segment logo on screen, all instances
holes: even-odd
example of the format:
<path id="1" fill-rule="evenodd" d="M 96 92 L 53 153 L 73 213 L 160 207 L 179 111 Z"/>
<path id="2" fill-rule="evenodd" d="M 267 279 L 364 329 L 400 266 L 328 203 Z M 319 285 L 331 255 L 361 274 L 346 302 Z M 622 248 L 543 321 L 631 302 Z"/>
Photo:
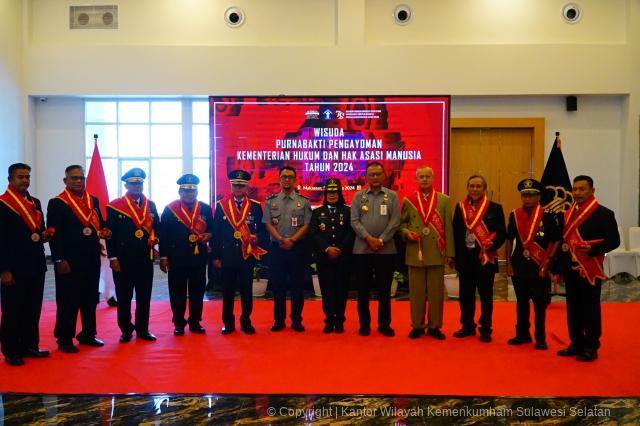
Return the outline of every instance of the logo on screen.
<path id="1" fill-rule="evenodd" d="M 336 114 L 336 118 L 339 119 L 344 119 L 345 117 L 345 113 L 343 111 L 339 110 L 334 114 Z"/>
<path id="2" fill-rule="evenodd" d="M 316 110 L 307 110 L 305 113 L 306 118 L 309 119 L 318 119 L 319 117 L 319 112 Z"/>
<path id="3" fill-rule="evenodd" d="M 324 120 L 328 121 L 333 119 L 333 112 L 329 109 L 325 109 L 322 114 Z"/>

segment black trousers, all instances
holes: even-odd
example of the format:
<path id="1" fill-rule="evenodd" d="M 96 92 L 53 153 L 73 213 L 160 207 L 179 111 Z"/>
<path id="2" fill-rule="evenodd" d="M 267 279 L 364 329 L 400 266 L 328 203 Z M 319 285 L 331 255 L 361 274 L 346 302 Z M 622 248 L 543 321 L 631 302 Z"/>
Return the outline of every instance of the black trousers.
<path id="1" fill-rule="evenodd" d="M 581 277 L 577 271 L 571 270 L 565 275 L 566 289 L 566 299 L 567 319 L 570 341 L 579 350 L 589 349 L 594 350 L 600 348 L 600 338 L 602 333 L 601 326 L 601 307 L 600 303 L 601 287 L 601 281 L 597 280 L 596 285 L 592 285 L 585 279 Z"/>
<path id="2" fill-rule="evenodd" d="M 82 329 L 77 336 L 77 340 L 87 340 L 95 337 L 97 333 L 96 324 L 96 308 L 99 301 L 99 291 L 100 265 L 98 264 L 93 267 L 85 267 L 81 268 L 71 265 L 71 272 L 67 274 L 55 274 L 56 298 L 56 321 L 54 331 L 54 335 L 57 339 L 58 344 L 70 344 L 75 335 L 78 312 L 80 312 Z"/>
<path id="3" fill-rule="evenodd" d="M 325 318 L 325 324 L 331 326 L 345 323 L 345 313 L 347 300 L 350 269 L 347 261 L 342 259 L 338 261 L 318 262 L 317 267 L 319 282 L 322 294 L 322 305 Z"/>
<path id="4" fill-rule="evenodd" d="M 206 264 L 201 266 L 179 267 L 171 266 L 168 273 L 168 283 L 170 302 L 173 315 L 172 321 L 176 327 L 183 327 L 187 324 L 194 326 L 199 325 L 202 319 L 203 301 L 206 283 Z M 187 321 L 184 320 L 187 304 L 187 294 L 189 301 L 189 317 Z"/>
<path id="5" fill-rule="evenodd" d="M 45 272 L 32 275 L 20 275 L 14 274 L 15 284 L 11 286 L 0 285 L 1 308 L 0 331 L 0 345 L 2 353 L 7 357 L 21 356 L 26 349 L 36 349 L 39 345 L 39 323 L 42 306 Z"/>
<path id="6" fill-rule="evenodd" d="M 523 338 L 530 338 L 530 301 L 533 302 L 534 311 L 535 337 L 536 341 L 541 343 L 546 341 L 545 320 L 546 322 L 546 310 L 550 300 L 550 292 L 551 284 L 548 277 L 541 277 L 534 275 L 521 275 L 515 274 L 512 278 L 517 301 L 516 302 L 517 317 L 516 330 L 516 336 Z"/>
<path id="7" fill-rule="evenodd" d="M 250 317 L 253 309 L 253 296 L 252 292 L 253 278 L 253 262 L 247 262 L 236 268 L 228 268 L 223 266 L 221 269 L 221 277 L 223 292 L 223 301 L 222 320 L 225 326 L 231 328 L 235 327 L 234 304 L 236 289 L 240 292 L 241 306 L 241 313 L 240 322 L 243 327 L 251 325 L 251 321 Z"/>
<path id="8" fill-rule="evenodd" d="M 301 246 L 294 247 L 293 249 L 288 251 L 280 249 L 279 244 L 271 244 L 271 248 L 270 252 L 271 258 L 271 284 L 273 289 L 274 299 L 274 318 L 275 322 L 284 322 L 286 318 L 286 297 L 287 289 L 289 289 L 291 294 L 291 312 L 290 317 L 293 323 L 297 323 L 302 322 L 302 312 L 304 304 L 304 275 L 305 269 L 308 265 L 306 254 Z"/>
<path id="9" fill-rule="evenodd" d="M 481 308 L 481 314 L 479 320 L 481 334 L 491 334 L 492 330 L 493 292 L 493 287 L 495 272 L 495 265 L 492 264 L 482 265 L 479 259 L 473 259 L 465 269 L 459 271 L 459 301 L 461 312 L 460 322 L 465 330 L 475 330 L 476 288 L 480 296 Z"/>
<path id="10" fill-rule="evenodd" d="M 358 310 L 360 326 L 370 327 L 371 323 L 371 317 L 369 308 L 370 292 L 371 287 L 377 288 L 378 293 L 378 328 L 384 328 L 390 326 L 391 322 L 391 310 L 390 295 L 394 269 L 395 254 L 390 255 L 370 254 L 353 255 L 355 270 L 358 278 Z"/>
<path id="11" fill-rule="evenodd" d="M 150 304 L 153 279 L 153 262 L 145 262 L 134 264 L 121 264 L 121 271 L 113 273 L 114 281 L 116 289 L 116 296 L 118 300 L 118 325 L 123 333 L 130 333 L 135 330 L 138 334 L 148 332 Z M 131 303 L 135 289 L 136 298 L 135 325 L 131 323 Z"/>

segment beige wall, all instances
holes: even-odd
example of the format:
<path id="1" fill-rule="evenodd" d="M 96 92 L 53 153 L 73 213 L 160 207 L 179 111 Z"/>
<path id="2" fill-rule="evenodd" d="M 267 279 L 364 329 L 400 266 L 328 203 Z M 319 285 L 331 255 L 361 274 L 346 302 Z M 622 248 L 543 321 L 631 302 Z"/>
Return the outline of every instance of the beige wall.
<path id="1" fill-rule="evenodd" d="M 0 0 L 0 175 L 3 182 L 0 187 L 3 187 L 5 180 L 6 165 L 21 160 L 23 152 L 22 92 L 23 88 L 22 57 L 22 6 L 20 1 L 12 0 Z"/>
<path id="2" fill-rule="evenodd" d="M 120 5 L 120 30 L 68 30 L 68 6 L 74 4 L 101 4 L 95 0 L 23 0 L 25 6 L 24 91 L 31 96 L 267 94 L 453 94 L 453 115 L 502 116 L 533 115 L 547 117 L 548 139 L 553 130 L 563 131 L 575 172 L 592 172 L 601 182 L 600 190 L 626 226 L 637 224 L 640 90 L 640 0 L 575 0 L 583 7 L 584 17 L 577 25 L 564 24 L 559 15 L 563 0 L 452 0 L 445 2 L 438 0 L 238 0 L 230 3 L 205 0 L 144 0 L 107 2 Z M 237 30 L 226 27 L 221 18 L 224 6 L 233 4 L 243 7 L 247 14 L 246 24 Z M 409 26 L 394 25 L 391 10 L 398 3 L 412 5 L 415 19 Z M 562 111 L 562 98 L 569 94 L 580 95 L 579 110 L 574 116 Z M 27 117 L 27 145 L 31 136 Z M 38 150 L 46 140 L 37 140 Z"/>

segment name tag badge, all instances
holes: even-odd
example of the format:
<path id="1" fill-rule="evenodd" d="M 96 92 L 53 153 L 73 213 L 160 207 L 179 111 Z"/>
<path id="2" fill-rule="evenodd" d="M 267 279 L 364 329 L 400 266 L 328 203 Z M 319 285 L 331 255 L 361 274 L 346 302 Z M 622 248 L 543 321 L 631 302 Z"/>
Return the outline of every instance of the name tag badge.
<path id="1" fill-rule="evenodd" d="M 291 226 L 293 227 L 297 227 L 298 225 L 298 218 L 296 216 L 292 216 L 291 219 Z"/>
<path id="2" fill-rule="evenodd" d="M 387 205 L 385 204 L 381 204 L 380 207 L 380 215 L 385 216 L 387 215 Z"/>

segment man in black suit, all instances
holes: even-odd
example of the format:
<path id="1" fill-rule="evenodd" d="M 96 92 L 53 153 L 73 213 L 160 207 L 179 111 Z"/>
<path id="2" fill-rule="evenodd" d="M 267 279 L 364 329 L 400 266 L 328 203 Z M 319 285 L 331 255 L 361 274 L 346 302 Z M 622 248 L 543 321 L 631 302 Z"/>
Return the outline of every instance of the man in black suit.
<path id="1" fill-rule="evenodd" d="M 133 168 L 124 174 L 121 179 L 125 182 L 126 195 L 112 201 L 107 207 L 107 226 L 112 232 L 111 238 L 106 241 L 108 254 L 116 288 L 116 295 L 118 302 L 118 324 L 122 332 L 120 343 L 130 342 L 134 329 L 138 338 L 154 342 L 156 338 L 149 330 L 149 315 L 153 276 L 154 245 L 158 242 L 156 235 L 159 226 L 159 218 L 155 204 L 143 195 L 143 184 L 147 174 L 139 168 Z M 131 321 L 131 305 L 134 289 L 136 297 L 135 326 Z"/>
<path id="2" fill-rule="evenodd" d="M 607 279 L 602 268 L 605 254 L 621 245 L 614 212 L 599 204 L 594 196 L 595 190 L 592 177 L 581 175 L 574 178 L 572 191 L 574 202 L 570 209 L 565 213 L 564 220 L 562 252 L 568 265 L 565 275 L 567 318 L 569 334 L 571 344 L 565 349 L 559 351 L 558 356 L 575 356 L 578 361 L 588 362 L 597 359 L 601 333 L 601 315 L 600 298 L 602 281 Z"/>
<path id="3" fill-rule="evenodd" d="M 524 179 L 518 185 L 523 205 L 510 213 L 508 222 L 506 247 L 507 259 L 507 275 L 511 276 L 517 300 L 517 312 L 516 335 L 508 341 L 508 345 L 519 345 L 532 342 L 530 331 L 530 311 L 529 300 L 533 301 L 535 320 L 535 348 L 539 350 L 547 350 L 545 327 L 546 310 L 550 300 L 551 282 L 547 274 L 561 241 L 561 230 L 554 213 L 547 213 L 539 203 L 543 186 L 535 179 Z M 512 254 L 512 246 L 515 239 L 515 248 Z"/>
<path id="4" fill-rule="evenodd" d="M 90 195 L 86 190 L 84 168 L 79 165 L 73 165 L 66 168 L 63 181 L 66 187 L 62 193 L 49 201 L 47 212 L 47 223 L 57 231 L 50 242 L 51 253 L 55 266 L 56 296 L 57 313 L 54 332 L 60 351 L 67 353 L 75 353 L 79 351 L 72 341 L 74 335 L 80 344 L 99 348 L 105 344 L 95 337 L 97 333 L 96 320 L 96 307 L 99 302 L 99 290 L 101 246 L 100 238 L 106 236 L 98 199 Z M 82 328 L 79 334 L 75 336 L 78 311 L 80 312 Z"/>
<path id="5" fill-rule="evenodd" d="M 350 207 L 346 205 L 342 193 L 342 185 L 338 179 L 330 179 L 325 183 L 323 205 L 315 209 L 312 213 L 309 231 L 310 238 L 313 245 L 314 253 L 322 295 L 322 302 L 325 319 L 324 333 L 343 333 L 348 289 L 348 282 L 351 270 L 349 262 L 355 238 L 355 234 L 350 224 Z"/>
<path id="6" fill-rule="evenodd" d="M 186 174 L 176 181 L 179 186 L 179 199 L 172 202 L 165 208 L 161 216 L 160 235 L 160 269 L 168 275 L 169 296 L 173 315 L 174 335 L 179 336 L 184 335 L 184 328 L 188 323 L 190 332 L 201 334 L 205 333 L 205 329 L 201 325 L 204 293 L 206 282 L 206 267 L 208 259 L 208 246 L 212 236 L 213 219 L 210 205 L 197 200 L 197 186 L 200 181 L 198 177 L 192 174 Z M 185 316 L 187 301 L 187 293 L 189 297 L 189 319 L 185 320 Z"/>
<path id="7" fill-rule="evenodd" d="M 11 164 L 8 170 L 8 178 L 9 184 L 5 193 L 0 196 L 0 287 L 1 307 L 0 340 L 1 350 L 7 363 L 12 366 L 24 365 L 23 357 L 35 357 L 40 358 L 50 356 L 48 351 L 39 349 L 39 322 L 42 304 L 46 266 L 43 242 L 51 235 L 44 230 L 44 219 L 39 200 L 31 196 L 28 191 L 30 183 L 30 166 L 22 163 Z"/>
<path id="8" fill-rule="evenodd" d="M 501 205 L 488 200 L 486 196 L 487 183 L 484 177 L 476 174 L 469 177 L 467 184 L 468 196 L 456 205 L 453 218 L 455 253 L 455 265 L 459 274 L 460 292 L 459 300 L 461 312 L 461 320 L 462 328 L 454 333 L 454 337 L 460 338 L 476 334 L 475 311 L 475 296 L 477 287 L 480 296 L 481 304 L 481 315 L 479 319 L 480 329 L 480 340 L 485 343 L 491 342 L 492 327 L 493 289 L 494 276 L 498 269 L 497 251 L 505 241 L 506 235 L 505 223 L 503 210 Z"/>
<path id="9" fill-rule="evenodd" d="M 266 244 L 268 240 L 265 226 L 262 222 L 263 213 L 259 201 L 248 198 L 248 183 L 252 176 L 244 170 L 233 170 L 228 175 L 231 185 L 231 195 L 224 198 L 217 203 L 214 219 L 213 265 L 221 270 L 221 276 L 223 291 L 223 306 L 222 319 L 224 326 L 221 334 L 229 334 L 235 331 L 235 320 L 233 309 L 236 287 L 239 291 L 241 300 L 241 315 L 240 320 L 241 330 L 247 334 L 255 334 L 255 329 L 251 322 L 251 316 L 253 305 L 252 285 L 253 279 L 253 270 L 256 263 L 266 251 L 261 248 L 259 244 Z"/>

